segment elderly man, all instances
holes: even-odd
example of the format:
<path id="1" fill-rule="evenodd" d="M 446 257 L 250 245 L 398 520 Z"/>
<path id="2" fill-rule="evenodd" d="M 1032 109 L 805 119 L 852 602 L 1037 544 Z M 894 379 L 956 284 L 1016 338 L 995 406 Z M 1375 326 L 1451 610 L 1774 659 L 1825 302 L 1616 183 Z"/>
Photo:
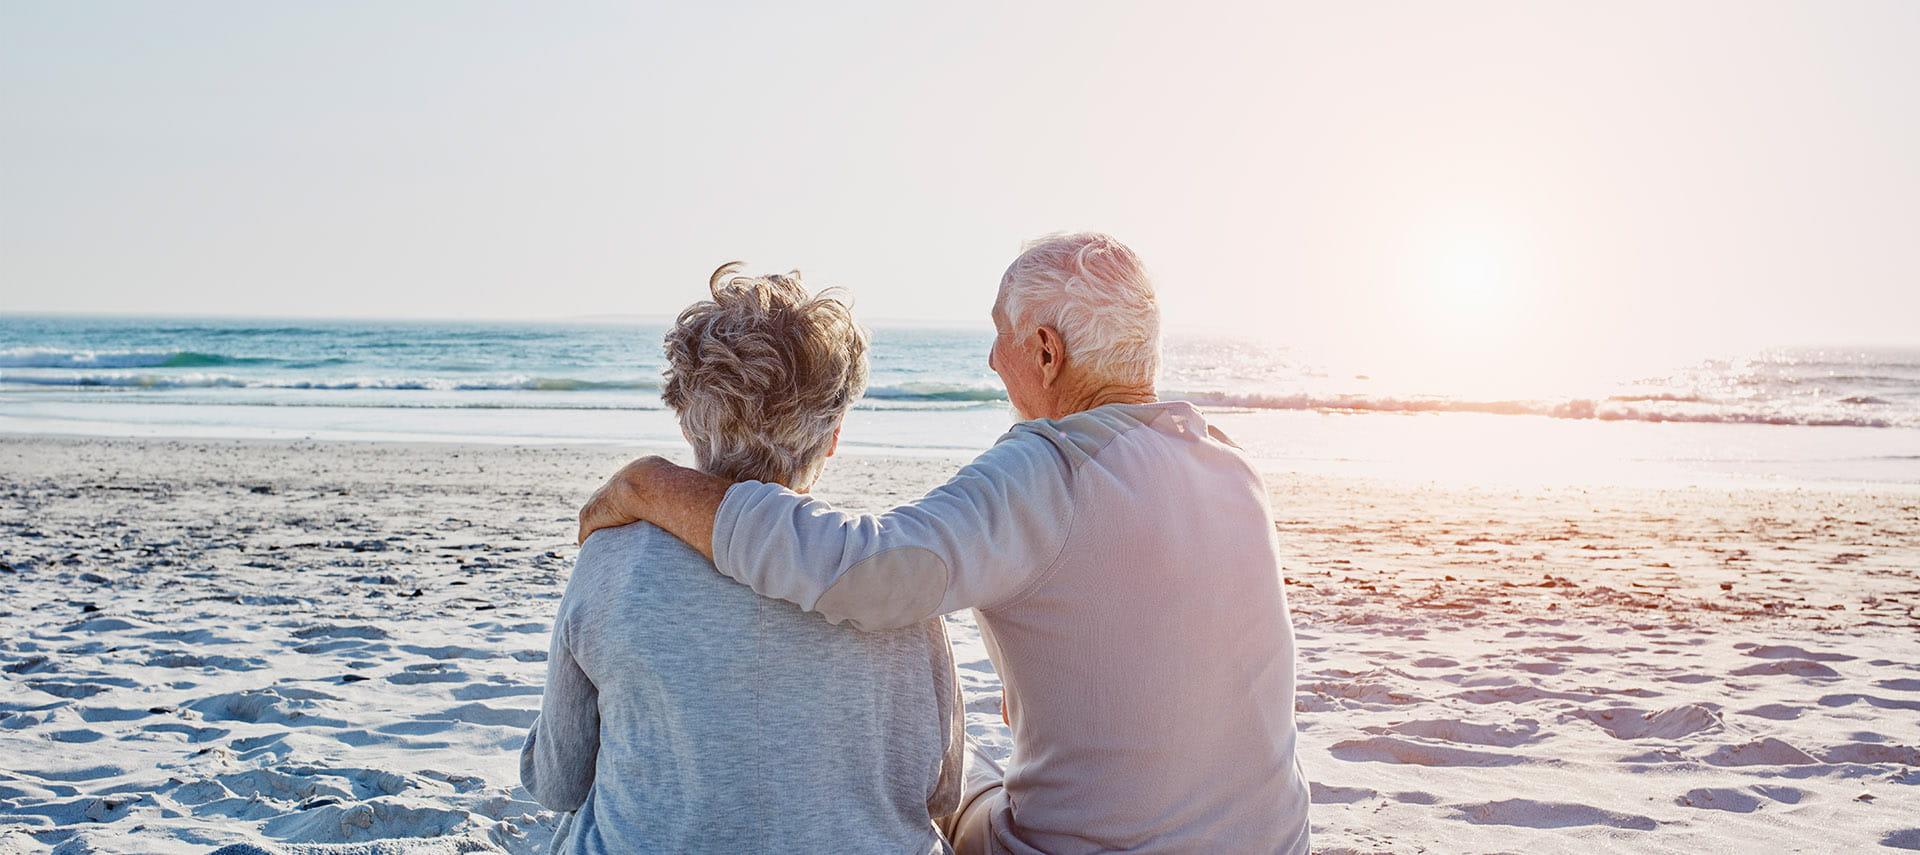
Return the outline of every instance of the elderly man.
<path id="1" fill-rule="evenodd" d="M 605 486 L 581 513 L 582 532 L 639 518 L 654 522 L 712 558 L 718 570 L 764 594 L 870 631 L 907 626 L 931 616 L 973 607 L 1004 689 L 1015 749 L 1004 776 L 970 774 L 967 797 L 947 828 L 962 853 L 1221 852 L 1307 853 L 1307 785 L 1295 758 L 1293 638 L 1264 487 L 1244 455 L 1190 403 L 1157 401 L 1158 311 L 1151 284 L 1134 252 L 1104 234 L 1047 237 L 1030 245 L 1006 270 L 992 314 L 997 333 L 989 359 L 1023 421 L 947 483 L 917 501 L 878 515 L 847 514 L 775 484 L 729 482 L 649 457 L 633 462 Z"/>

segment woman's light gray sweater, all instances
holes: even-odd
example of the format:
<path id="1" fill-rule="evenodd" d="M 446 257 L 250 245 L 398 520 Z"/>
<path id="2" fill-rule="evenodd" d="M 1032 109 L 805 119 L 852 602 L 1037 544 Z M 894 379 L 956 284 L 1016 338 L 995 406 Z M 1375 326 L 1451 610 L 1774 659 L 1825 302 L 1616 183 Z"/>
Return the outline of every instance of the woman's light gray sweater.
<path id="1" fill-rule="evenodd" d="M 788 603 L 766 599 L 720 574 L 700 554 L 647 522 L 598 532 L 583 545 L 555 622 L 542 707 L 521 754 L 521 781 L 544 806 L 566 812 L 553 853 L 722 851 L 940 852 L 946 849 L 929 820 L 954 810 L 960 789 L 961 715 L 948 640 L 939 618 L 873 634 L 835 626 Z"/>

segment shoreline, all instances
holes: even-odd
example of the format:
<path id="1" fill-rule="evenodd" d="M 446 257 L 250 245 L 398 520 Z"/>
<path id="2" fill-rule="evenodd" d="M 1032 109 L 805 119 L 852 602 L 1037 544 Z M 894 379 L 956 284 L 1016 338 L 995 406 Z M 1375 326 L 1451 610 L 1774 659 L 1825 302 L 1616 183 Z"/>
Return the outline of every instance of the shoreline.
<path id="1" fill-rule="evenodd" d="M 1315 851 L 1329 855 L 1442 851 L 1742 852 L 1808 839 L 1845 851 L 1920 842 L 1920 584 L 1920 493 L 1907 488 L 1531 487 L 1271 472 L 1267 476 L 1297 633 L 1300 758 L 1312 785 Z M 572 561 L 573 512 L 610 471 L 638 452 L 686 453 L 670 447 L 0 436 L 0 753 L 0 852 L 205 853 L 224 843 L 329 842 L 443 835 L 491 852 L 544 853 L 553 818 L 517 790 L 517 749 L 538 703 L 549 626 Z M 852 511 L 878 511 L 918 497 L 967 459 L 845 454 L 830 461 L 816 494 Z M 1012 748 L 998 709 L 999 684 L 970 615 L 950 616 L 971 736 L 1002 761 Z"/>
<path id="2" fill-rule="evenodd" d="M 1693 470 L 1642 461 L 1614 461 L 1627 476 L 1609 478 L 1598 463 L 1529 474 L 1513 464 L 1476 472 L 1460 466 L 1405 466 L 1406 460 L 1361 461 L 1338 457 L 1277 457 L 1250 441 L 1245 449 L 1264 478 L 1296 477 L 1393 485 L 1424 485 L 1468 489 L 1683 489 L 1836 492 L 1920 496 L 1920 480 L 1880 480 L 1856 478 L 1740 474 L 1709 469 Z M 658 454 L 690 466 L 690 451 L 678 437 L 599 438 L 353 433 L 338 435 L 274 436 L 236 434 L 243 429 L 228 425 L 202 433 L 167 431 L 177 425 L 158 426 L 153 433 L 135 434 L 123 432 L 131 425 L 104 423 L 99 433 L 9 429 L 6 416 L 0 413 L 0 444 L 18 442 L 70 443 L 117 442 L 189 444 L 328 445 L 470 448 L 477 453 L 505 449 L 548 450 L 593 456 Z M 990 446 L 999 433 L 991 432 L 978 446 L 881 444 L 853 438 L 844 439 L 834 461 L 904 459 L 941 462 L 954 471 Z M 1358 415 L 1354 414 L 1304 414 L 1334 419 L 1370 418 L 1415 419 L 1459 417 L 1463 414 Z M 1284 412 L 1217 411 L 1202 408 L 1214 417 L 1244 415 L 1296 418 L 1303 414 Z M 1848 429 L 1713 425 L 1708 428 L 1744 427 L 1786 431 Z M 1920 467 L 1920 454 L 1889 458 Z M 1390 474 L 1397 464 L 1421 474 Z M 1511 418 L 1464 414 L 1469 419 Z M 610 476 L 618 462 L 604 472 Z M 1683 429 L 1701 426 L 1680 424 Z"/>

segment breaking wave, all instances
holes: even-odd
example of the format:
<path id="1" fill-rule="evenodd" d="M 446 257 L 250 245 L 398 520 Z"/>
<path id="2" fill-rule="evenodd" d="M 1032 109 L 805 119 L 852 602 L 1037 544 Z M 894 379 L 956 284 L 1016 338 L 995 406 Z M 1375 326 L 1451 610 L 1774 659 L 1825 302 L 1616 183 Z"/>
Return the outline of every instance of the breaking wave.
<path id="1" fill-rule="evenodd" d="M 972 402 L 985 403 L 1006 401 L 1006 393 L 1002 388 L 926 382 L 870 387 L 865 393 L 867 398 L 882 400 L 967 403 Z"/>
<path id="2" fill-rule="evenodd" d="M 1577 420 L 1790 425 L 1824 427 L 1920 427 L 1920 418 L 1904 419 L 1810 408 L 1769 410 L 1752 407 L 1711 404 L 1692 396 L 1637 396 L 1597 399 L 1578 398 L 1553 401 L 1513 400 L 1476 400 L 1440 397 L 1407 397 L 1351 395 L 1199 393 L 1183 396 L 1176 393 L 1164 397 L 1188 400 L 1202 406 L 1276 410 L 1303 410 L 1329 412 L 1418 414 L 1425 413 L 1459 413 L 1548 417 Z M 1869 402 L 1846 398 L 1835 404 L 1857 405 Z"/>
<path id="3" fill-rule="evenodd" d="M 263 357 L 244 357 L 185 350 L 137 350 L 115 351 L 75 350 L 30 347 L 0 351 L 0 368 L 58 368 L 81 369 L 144 368 L 188 368 L 226 366 L 293 364 L 295 361 Z M 300 364 L 305 366 L 340 362 L 336 360 L 321 360 Z"/>
<path id="4" fill-rule="evenodd" d="M 658 390 L 659 384 L 653 381 L 598 381 L 570 378 L 527 377 L 523 376 L 496 379 L 462 380 L 446 378 L 354 378 L 332 379 L 255 378 L 224 374 L 142 374 L 128 373 L 59 375 L 0 373 L 0 383 L 55 387 L 168 388 L 240 388 L 309 390 L 496 391 Z"/>

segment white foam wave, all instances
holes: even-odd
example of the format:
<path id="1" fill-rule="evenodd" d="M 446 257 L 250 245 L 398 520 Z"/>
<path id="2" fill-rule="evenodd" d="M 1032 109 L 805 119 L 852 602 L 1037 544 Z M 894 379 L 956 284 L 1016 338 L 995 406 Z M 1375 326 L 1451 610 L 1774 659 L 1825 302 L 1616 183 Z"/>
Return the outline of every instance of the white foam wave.
<path id="1" fill-rule="evenodd" d="M 15 384 L 56 387 L 98 387 L 121 388 L 244 388 L 253 384 L 231 375 L 193 374 L 161 375 L 137 374 L 47 375 L 20 374 L 16 372 L 0 372 L 0 384 Z"/>
<path id="2" fill-rule="evenodd" d="M 1257 409 L 1414 414 L 1427 413 L 1461 413 L 1547 417 L 1580 420 L 1791 425 L 1825 427 L 1920 427 L 1920 412 L 1860 412 L 1856 401 L 1840 400 L 1825 404 L 1755 401 L 1721 404 L 1680 397 L 1642 397 L 1625 399 L 1477 400 L 1431 396 L 1376 396 L 1360 394 L 1254 393 L 1202 392 L 1167 395 L 1171 399 L 1185 399 L 1204 406 Z"/>
<path id="3" fill-rule="evenodd" d="M 176 351 L 142 350 L 112 351 L 74 350 L 39 347 L 24 347 L 0 351 L 0 367 L 17 368 L 129 368 L 164 366 L 177 355 Z"/>
<path id="4" fill-rule="evenodd" d="M 432 377 L 415 378 L 361 377 L 330 379 L 254 378 L 223 374 L 197 373 L 171 374 L 106 373 L 84 374 L 43 374 L 0 372 L 0 383 L 56 387 L 171 388 L 230 388 L 312 390 L 497 391 L 652 390 L 659 386 L 651 381 L 594 381 L 574 379 L 519 376 L 494 379 L 468 380 Z"/>

